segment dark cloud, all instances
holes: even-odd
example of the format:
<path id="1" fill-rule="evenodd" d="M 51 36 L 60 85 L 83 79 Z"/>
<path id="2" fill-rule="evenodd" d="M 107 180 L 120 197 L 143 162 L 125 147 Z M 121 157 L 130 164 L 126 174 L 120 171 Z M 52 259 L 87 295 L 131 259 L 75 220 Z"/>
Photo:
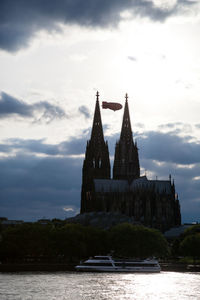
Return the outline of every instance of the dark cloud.
<path id="1" fill-rule="evenodd" d="M 39 158 L 35 156 L 20 155 L 12 158 L 0 159 L 0 176 L 1 180 L 0 185 L 0 189 L 1 215 L 16 219 L 32 220 L 40 218 L 43 216 L 50 218 L 58 217 L 63 218 L 70 216 L 64 211 L 64 207 L 72 207 L 76 213 L 79 209 L 80 201 L 81 171 L 81 159 L 63 158 Z"/>
<path id="2" fill-rule="evenodd" d="M 174 122 L 176 123 L 172 123 L 162 124 L 157 127 L 162 130 L 162 129 L 167 130 L 173 130 L 171 131 L 175 134 L 177 134 L 182 132 L 187 133 L 185 132 L 190 133 L 192 132 L 192 128 L 191 124 L 179 122 Z"/>
<path id="3" fill-rule="evenodd" d="M 84 153 L 85 152 L 86 136 L 82 136 L 84 137 L 76 138 L 72 138 L 68 141 L 60 143 L 59 146 L 60 151 L 61 151 L 69 155 L 79 155 Z"/>
<path id="4" fill-rule="evenodd" d="M 0 102 L 0 118 L 4 118 L 11 115 L 16 114 L 17 114 L 24 117 L 31 117 L 33 113 L 33 109 L 32 109 L 31 105 L 26 104 L 22 101 L 20 101 L 4 92 L 1 92 L 0 97 L 1 95 Z"/>
<path id="5" fill-rule="evenodd" d="M 82 26 L 94 27 L 101 26 L 116 26 L 121 19 L 121 13 L 128 10 L 133 16 L 147 17 L 155 21 L 163 21 L 168 17 L 172 15 L 177 14 L 184 9 L 195 4 L 196 1 L 178 0 L 176 5 L 169 9 L 168 7 L 156 7 L 152 1 L 142 0 L 89 0 L 85 1 L 81 0 L 62 0 L 58 1 L 52 0 L 0 0 L 0 47 L 8 51 L 15 51 L 28 45 L 29 41 L 39 30 L 44 29 L 49 31 L 62 30 L 58 24 L 78 24 Z"/>
<path id="6" fill-rule="evenodd" d="M 81 114 L 83 114 L 86 119 L 89 119 L 91 116 L 89 111 L 87 107 L 83 105 L 79 107 L 78 110 Z"/>
<path id="7" fill-rule="evenodd" d="M 12 218 L 29 219 L 36 219 L 44 216 L 53 218 L 58 217 L 63 218 L 78 211 L 80 206 L 81 173 L 83 160 L 79 155 L 85 153 L 86 142 L 89 137 L 88 131 L 81 137 L 62 142 L 56 145 L 45 143 L 45 140 L 32 140 L 10 139 L 0 145 L 0 150 L 8 155 L 13 154 L 9 157 L 2 157 L 0 160 L 0 189 L 1 215 Z M 163 133 L 155 131 L 149 131 L 142 134 L 138 134 L 137 138 L 139 150 L 140 163 L 142 170 L 146 169 L 148 178 L 151 179 L 167 179 L 170 173 L 175 180 L 176 190 L 179 195 L 182 211 L 183 221 L 199 221 L 200 207 L 200 180 L 199 176 L 200 164 L 200 144 L 193 142 L 186 138 L 171 133 Z M 110 155 L 114 155 L 114 149 L 116 141 L 119 137 L 119 133 L 105 138 L 109 145 Z M 40 157 L 44 153 L 47 157 Z"/>
<path id="8" fill-rule="evenodd" d="M 66 118 L 67 116 L 63 109 L 57 105 L 53 105 L 46 101 L 43 101 L 37 102 L 33 104 L 28 104 L 4 92 L 0 92 L 0 118 L 5 118 L 10 117 L 14 115 L 19 116 L 23 118 L 34 118 L 34 122 L 39 122 L 44 120 L 48 123 L 54 120 L 55 119 Z"/>
<path id="9" fill-rule="evenodd" d="M 10 153 L 14 152 L 15 153 L 26 153 L 43 154 L 51 156 L 57 156 L 76 155 L 83 154 L 85 149 L 84 150 L 85 142 L 86 138 L 84 136 L 80 138 L 74 138 L 70 140 L 62 142 L 56 145 L 52 144 L 45 143 L 45 140 L 43 139 L 38 140 L 13 138 L 5 140 L 4 143 L 0 143 L 0 152 L 9 154 Z"/>
<path id="10" fill-rule="evenodd" d="M 186 165 L 191 164 L 200 163 L 200 144 L 196 142 L 190 142 L 191 136 L 181 137 L 173 133 L 163 133 L 154 131 L 150 131 L 138 136 L 137 139 L 139 146 L 141 155 L 145 158 L 150 159 L 157 160 L 161 162 L 169 162 Z"/>
<path id="11" fill-rule="evenodd" d="M 59 149 L 58 145 L 45 144 L 44 139 L 38 140 L 31 140 L 33 139 L 27 140 L 15 138 L 11 138 L 4 141 L 4 143 L 1 143 L 0 146 L 0 152 L 7 153 L 17 152 L 35 153 L 39 154 L 56 155 L 61 154 L 59 150 Z"/>
<path id="12" fill-rule="evenodd" d="M 0 151 L 8 155 L 15 152 L 15 156 L 2 157 L 0 160 L 0 198 L 1 214 L 11 219 L 35 220 L 43 217 L 52 218 L 56 217 L 61 218 L 65 218 L 73 215 L 79 213 L 80 207 L 81 172 L 83 159 L 77 156 L 85 151 L 86 138 L 82 137 L 54 145 L 45 143 L 44 139 L 37 140 L 9 139 L 0 144 Z M 46 155 L 46 157 L 41 157 L 41 154 Z M 71 155 L 76 155 L 74 159 Z"/>

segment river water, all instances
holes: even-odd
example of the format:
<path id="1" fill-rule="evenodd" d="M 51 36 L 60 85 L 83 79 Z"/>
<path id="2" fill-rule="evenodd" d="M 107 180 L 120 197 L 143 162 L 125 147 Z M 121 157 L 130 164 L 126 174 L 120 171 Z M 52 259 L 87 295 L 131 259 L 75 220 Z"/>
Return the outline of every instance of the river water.
<path id="1" fill-rule="evenodd" d="M 156 274 L 134 274 L 82 273 L 69 272 L 47 273 L 5 273 L 0 274 L 0 299 L 5 300 L 87 300 L 93 299 L 98 300 L 120 300 L 135 299 L 139 300 L 150 299 L 166 299 L 170 300 L 177 299 L 200 299 L 200 273 L 163 272 Z"/>

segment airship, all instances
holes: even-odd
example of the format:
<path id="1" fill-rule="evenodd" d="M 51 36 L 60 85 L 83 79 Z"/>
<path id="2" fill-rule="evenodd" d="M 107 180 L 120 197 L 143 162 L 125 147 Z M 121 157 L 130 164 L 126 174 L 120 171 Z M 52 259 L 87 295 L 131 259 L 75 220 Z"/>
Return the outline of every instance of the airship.
<path id="1" fill-rule="evenodd" d="M 110 102 L 104 102 L 106 101 L 102 102 L 102 108 L 105 109 L 110 109 L 114 111 L 119 110 L 123 107 L 122 106 L 120 103 Z"/>

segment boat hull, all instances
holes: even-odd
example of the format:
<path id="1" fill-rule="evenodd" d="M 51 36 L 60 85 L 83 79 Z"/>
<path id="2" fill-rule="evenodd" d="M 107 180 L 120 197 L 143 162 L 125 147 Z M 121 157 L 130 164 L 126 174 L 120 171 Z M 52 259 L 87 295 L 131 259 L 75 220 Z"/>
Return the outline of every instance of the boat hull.
<path id="1" fill-rule="evenodd" d="M 113 272 L 130 273 L 158 273 L 162 270 L 159 268 L 114 268 L 108 267 L 110 268 L 102 268 L 88 267 L 76 266 L 76 270 L 80 272 Z"/>

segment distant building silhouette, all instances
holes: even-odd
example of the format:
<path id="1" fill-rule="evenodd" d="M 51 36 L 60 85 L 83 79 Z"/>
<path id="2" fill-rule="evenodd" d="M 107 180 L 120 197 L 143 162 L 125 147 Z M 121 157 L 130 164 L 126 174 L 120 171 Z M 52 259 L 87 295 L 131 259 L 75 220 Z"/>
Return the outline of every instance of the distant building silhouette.
<path id="1" fill-rule="evenodd" d="M 105 212 L 120 213 L 134 218 L 135 221 L 154 228 L 157 228 L 163 231 L 181 224 L 181 218 L 179 201 L 175 191 L 175 186 L 170 177 L 169 180 L 148 180 L 146 176 L 140 176 L 140 168 L 137 144 L 133 141 L 128 102 L 128 97 L 126 93 L 125 100 L 124 113 L 123 118 L 120 139 L 116 142 L 115 153 L 113 168 L 113 180 L 110 176 L 110 163 L 108 145 L 104 138 L 99 103 L 99 94 L 97 91 L 96 102 L 91 137 L 87 143 L 85 157 L 83 164 L 82 175 L 81 209 L 81 213 L 92 212 Z"/>

